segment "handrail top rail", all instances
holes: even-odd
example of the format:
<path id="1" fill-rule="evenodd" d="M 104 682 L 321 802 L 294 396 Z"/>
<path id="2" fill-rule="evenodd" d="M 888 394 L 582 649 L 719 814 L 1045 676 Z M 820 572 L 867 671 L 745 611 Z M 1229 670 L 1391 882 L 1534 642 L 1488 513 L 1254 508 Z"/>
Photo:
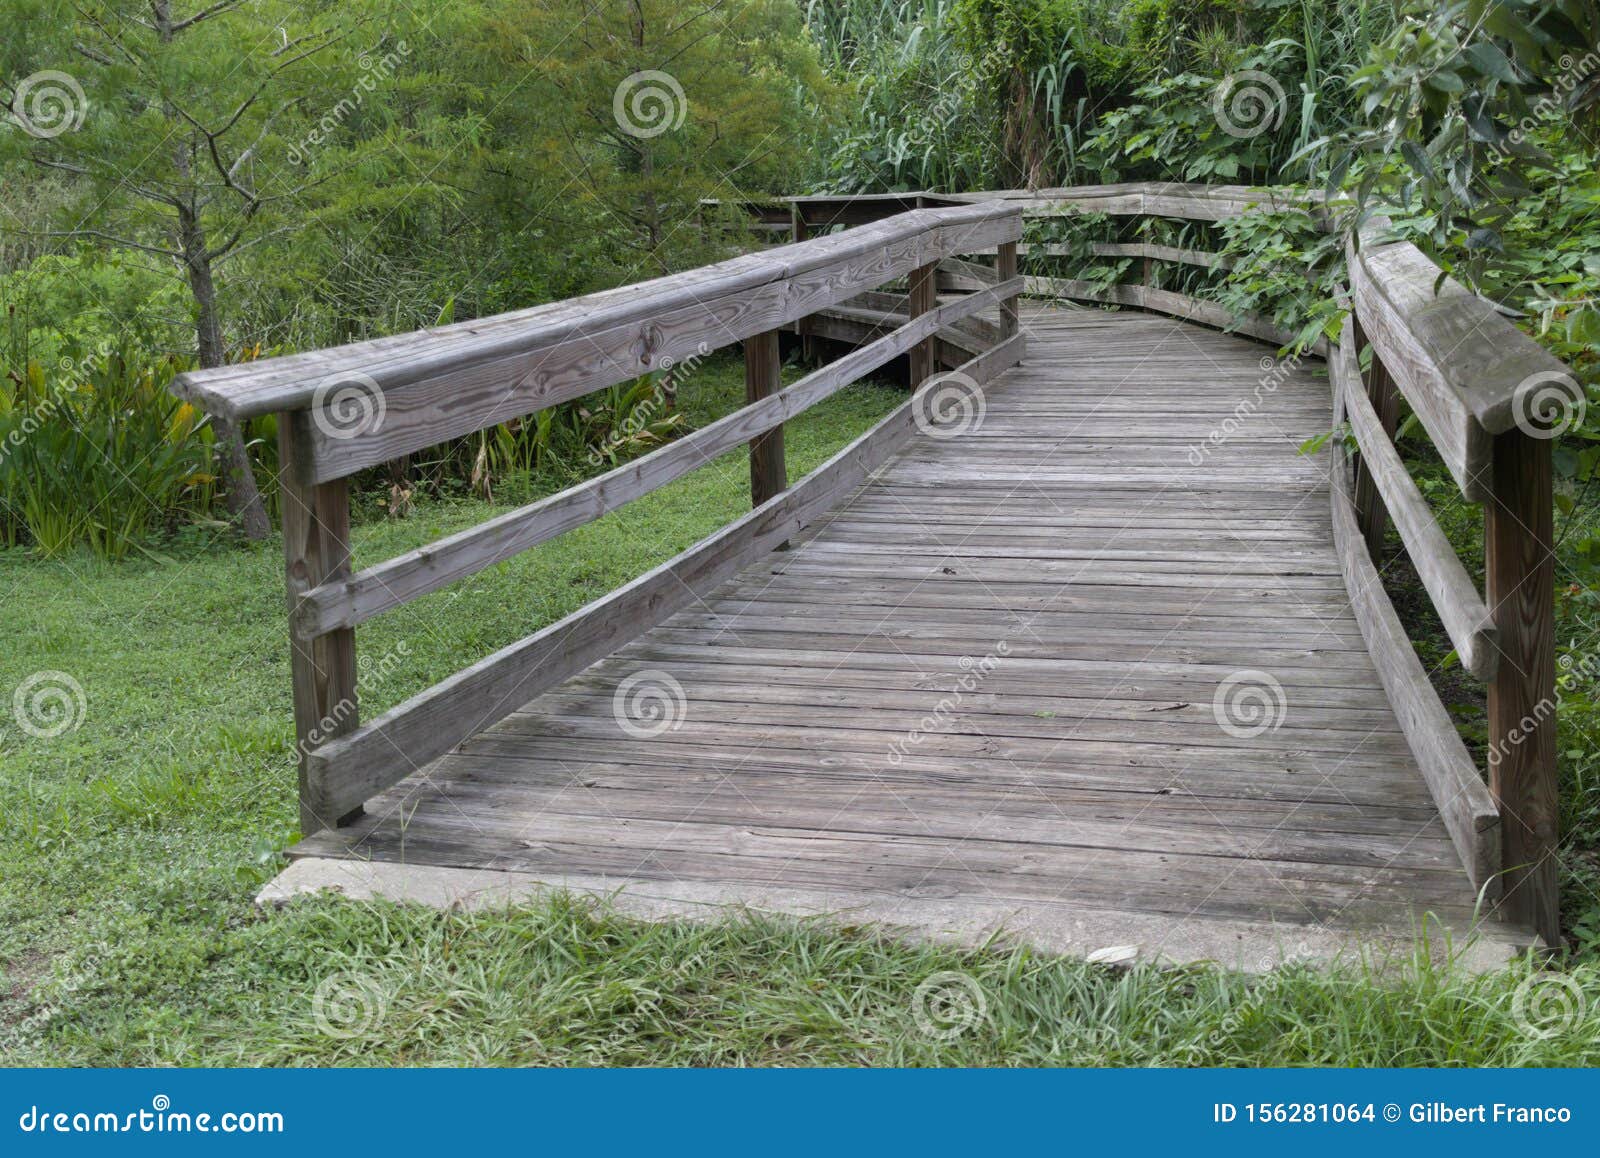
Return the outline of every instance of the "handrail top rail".
<path id="1" fill-rule="evenodd" d="M 271 413 L 309 409 L 332 385 L 360 384 L 386 390 L 551 346 L 590 334 L 597 336 L 644 323 L 662 311 L 792 278 L 818 268 L 898 243 L 920 238 L 938 228 L 996 221 L 1021 213 L 1015 206 L 974 204 L 911 210 L 848 232 L 788 244 L 666 276 L 494 316 L 257 361 L 186 372 L 175 377 L 170 387 L 175 394 L 207 410 L 240 420 Z M 647 354 L 640 372 L 650 369 Z"/>
<path id="2" fill-rule="evenodd" d="M 1361 227 L 1346 248 L 1347 267 L 1366 275 L 1352 287 L 1358 294 L 1363 280 L 1382 297 L 1382 302 L 1355 301 L 1358 317 L 1380 306 L 1403 325 L 1416 371 L 1449 390 L 1483 431 L 1491 435 L 1505 433 L 1517 423 L 1520 394 L 1559 378 L 1571 378 L 1571 369 L 1504 316 L 1494 302 L 1456 281 L 1410 241 L 1388 236 L 1389 219 L 1375 216 Z M 1410 386 L 1410 375 L 1397 375 L 1397 384 Z"/>

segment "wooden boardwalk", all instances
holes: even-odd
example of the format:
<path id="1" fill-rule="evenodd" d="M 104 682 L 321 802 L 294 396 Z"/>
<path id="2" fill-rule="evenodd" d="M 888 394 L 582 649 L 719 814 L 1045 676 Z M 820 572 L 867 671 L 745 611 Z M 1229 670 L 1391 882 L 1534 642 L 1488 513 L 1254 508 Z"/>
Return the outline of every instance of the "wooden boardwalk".
<path id="1" fill-rule="evenodd" d="M 614 891 L 637 904 L 680 912 L 729 901 L 801 913 L 837 911 L 968 938 L 1002 926 L 1047 947 L 1084 951 L 1133 944 L 1149 955 L 1265 966 L 1275 956 L 1328 953 L 1354 935 L 1411 937 L 1428 914 L 1457 934 L 1473 923 L 1475 893 L 1393 712 L 1354 616 L 1330 531 L 1328 456 L 1301 454 L 1301 442 L 1330 428 L 1329 385 L 1321 361 L 1280 365 L 1263 344 L 1155 315 L 1046 308 L 1025 311 L 1026 360 L 984 386 L 980 422 L 921 433 L 843 504 L 703 598 L 368 802 L 362 819 L 306 838 L 280 888 L 328 881 L 403 897 L 517 891 L 535 882 Z M 1484 943 L 1510 944 L 1505 927 L 1488 925 Z"/>

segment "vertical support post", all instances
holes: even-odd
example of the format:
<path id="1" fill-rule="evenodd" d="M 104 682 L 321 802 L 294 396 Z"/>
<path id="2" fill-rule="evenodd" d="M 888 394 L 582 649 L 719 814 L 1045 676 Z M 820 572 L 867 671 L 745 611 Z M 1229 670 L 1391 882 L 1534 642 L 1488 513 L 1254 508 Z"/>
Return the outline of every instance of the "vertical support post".
<path id="1" fill-rule="evenodd" d="M 1377 562 L 1381 550 L 1387 521 L 1387 513 L 1376 485 L 1364 463 L 1358 461 L 1354 497 L 1357 519 L 1371 557 Z M 1374 350 L 1369 373 L 1366 377 L 1366 389 L 1385 435 L 1392 441 L 1397 430 L 1399 393 L 1391 377 Z M 1357 321 L 1354 331 L 1358 357 L 1364 337 Z"/>
<path id="2" fill-rule="evenodd" d="M 1486 562 L 1487 600 L 1493 615 L 1501 655 L 1488 698 L 1490 789 L 1499 806 L 1501 818 L 1504 908 L 1511 919 L 1530 925 L 1552 946 L 1559 945 L 1558 883 L 1555 858 L 1558 834 L 1558 802 L 1555 766 L 1556 755 L 1553 523 L 1551 442 L 1515 428 L 1494 438 L 1492 453 L 1493 496 L 1486 507 Z"/>
<path id="3" fill-rule="evenodd" d="M 799 318 L 796 323 L 796 332 L 800 339 L 801 355 L 803 361 L 809 365 L 817 363 L 816 341 L 810 330 L 807 318 Z M 796 203 L 791 203 L 791 230 L 793 242 L 799 243 L 809 239 L 809 228 L 800 205 Z"/>
<path id="4" fill-rule="evenodd" d="M 1017 242 L 1005 242 L 998 245 L 996 269 L 998 278 L 1001 282 L 1009 280 L 1017 275 L 1018 265 Z M 1002 341 L 1010 338 L 1018 332 L 1019 325 L 1018 310 L 1018 299 L 1013 297 L 1003 300 L 1000 306 L 1000 337 Z"/>
<path id="5" fill-rule="evenodd" d="M 323 583 L 349 576 L 351 570 L 348 485 L 345 478 L 319 484 L 306 483 L 302 448 L 308 444 L 309 411 L 279 413 L 280 499 L 286 570 L 287 603 L 291 618 L 302 594 Z M 308 753 L 328 741 L 358 726 L 357 669 L 353 629 L 340 629 L 306 641 L 290 628 L 291 670 L 300 798 L 301 831 L 305 836 L 326 827 L 348 825 L 363 813 L 360 807 L 339 818 L 320 816 L 310 804 Z"/>
<path id="6" fill-rule="evenodd" d="M 936 262 L 913 269 L 909 279 L 909 316 L 913 319 L 937 307 L 937 294 Z M 934 373 L 936 362 L 936 337 L 931 336 L 911 348 L 909 355 L 911 389 L 915 390 Z"/>
<path id="7" fill-rule="evenodd" d="M 771 430 L 752 439 L 749 444 L 752 506 L 758 506 L 787 489 L 783 428 L 780 424 Z M 781 389 L 781 364 L 778 332 L 774 330 L 752 336 L 744 341 L 745 363 L 746 403 L 753 403 Z"/>

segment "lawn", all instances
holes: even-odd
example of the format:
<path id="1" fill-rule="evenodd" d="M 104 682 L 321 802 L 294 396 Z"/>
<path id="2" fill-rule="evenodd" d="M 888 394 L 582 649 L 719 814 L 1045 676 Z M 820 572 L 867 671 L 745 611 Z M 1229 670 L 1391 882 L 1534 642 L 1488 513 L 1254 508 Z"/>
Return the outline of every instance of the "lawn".
<path id="1" fill-rule="evenodd" d="M 1530 964 L 1476 979 L 1420 963 L 1388 963 L 1380 981 L 1365 970 L 1290 969 L 1255 981 L 1207 968 L 1123 970 L 1036 955 L 1001 943 L 974 952 L 903 944 L 870 929 L 753 919 L 711 925 L 638 923 L 576 898 L 470 914 L 315 898 L 264 913 L 251 900 L 297 834 L 280 551 L 191 533 L 117 566 L 81 556 L 41 563 L 18 551 L 0 555 L 9 622 L 0 686 L 11 690 L 39 673 L 67 692 L 60 736 L 31 735 L 10 712 L 0 717 L 0 1054 L 8 1064 L 1261 1064 L 1600 1064 L 1600 976 L 1592 965 L 1545 977 Z M 593 599 L 713 530 L 748 506 L 747 462 L 740 451 L 607 518 L 362 628 L 364 712 L 376 712 Z M 901 399 L 892 387 L 853 386 L 788 428 L 791 472 L 811 469 Z M 372 498 L 354 535 L 358 562 L 371 562 L 481 520 L 493 509 L 474 501 L 424 501 L 407 520 L 385 521 Z M 683 386 L 682 407 L 699 425 L 743 399 L 739 367 L 718 361 Z"/>

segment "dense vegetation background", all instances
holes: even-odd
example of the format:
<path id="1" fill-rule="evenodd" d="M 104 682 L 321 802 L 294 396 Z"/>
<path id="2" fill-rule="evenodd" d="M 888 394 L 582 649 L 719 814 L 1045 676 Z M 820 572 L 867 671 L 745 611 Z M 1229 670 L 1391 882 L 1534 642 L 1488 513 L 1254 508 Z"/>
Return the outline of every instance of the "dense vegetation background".
<path id="1" fill-rule="evenodd" d="M 39 617 L 30 636 L 44 651 L 96 652 L 77 622 L 177 593 L 195 601 L 172 621 L 202 635 L 248 587 L 270 638 L 240 635 L 219 649 L 244 666 L 249 653 L 280 650 L 271 553 L 250 547 L 275 525 L 275 432 L 270 418 L 233 429 L 180 404 L 163 389 L 174 373 L 495 313 L 690 267 L 727 254 L 730 236 L 700 202 L 809 191 L 968 190 L 1157 179 L 1302 186 L 1385 211 L 1448 270 L 1502 303 L 1591 386 L 1600 360 L 1600 192 L 1595 131 L 1600 82 L 1600 5 L 1582 0 L 921 0 L 630 0 L 418 0 L 401 6 L 362 0 L 0 0 L 0 559 L 20 600 L 62 592 L 83 602 Z M 134 708 L 115 744 L 141 762 L 131 781 L 103 748 L 59 776 L 60 748 L 33 760 L 10 734 L 0 744 L 12 770 L 5 823 L 13 936 L 51 924 L 27 896 L 58 888 L 64 868 L 103 889 L 128 882 L 105 864 L 129 856 L 153 864 L 226 805 L 239 822 L 219 835 L 247 881 L 222 880 L 187 931 L 201 957 L 256 951 L 255 932 L 220 948 L 249 882 L 275 862 L 258 813 L 190 767 L 216 730 L 139 739 Z M 479 518 L 457 506 L 525 500 L 645 450 L 736 398 L 736 374 L 713 358 L 688 381 L 644 379 L 359 477 L 358 513 L 374 543 L 400 543 Z M 1558 445 L 1565 918 L 1577 951 L 1600 951 L 1600 759 L 1595 617 L 1600 580 L 1600 528 L 1593 485 L 1600 421 L 1581 412 Z M 1277 318 L 1307 342 L 1339 325 L 1340 238 L 1318 236 L 1302 213 L 1258 213 L 1197 238 L 1238 258 L 1234 271 L 1183 288 Z M 250 767 L 261 792 L 287 805 L 291 777 L 276 717 L 214 741 L 223 767 Z M 1467 560 L 1482 558 L 1476 513 L 1458 503 L 1424 440 L 1403 429 L 1401 445 Z M 590 546 L 615 558 L 552 562 L 574 599 L 634 560 L 621 533 L 600 532 Z M 819 421 L 817 452 L 882 406 L 868 390 Z M 1130 225 L 1089 218 L 1052 225 L 1052 240 L 1093 241 Z M 159 993 L 176 965 L 140 960 L 114 976 Z M 1074 276 L 1115 280 L 1124 265 L 1057 258 Z M 164 576 L 175 560 L 199 560 L 217 588 Z M 696 516 L 668 506 L 662 517 L 680 539 L 702 533 Z M 232 676 L 264 697 L 283 680 L 238 666 Z M 1470 692 L 1459 692 L 1462 728 L 1482 730 Z M 136 666 L 126 652 L 82 662 L 114 672 Z M 150 911 L 97 918 L 127 932 Z M 144 827 L 132 846 L 106 835 L 125 824 Z M 1425 657 L 1447 671 L 1447 644 Z"/>

